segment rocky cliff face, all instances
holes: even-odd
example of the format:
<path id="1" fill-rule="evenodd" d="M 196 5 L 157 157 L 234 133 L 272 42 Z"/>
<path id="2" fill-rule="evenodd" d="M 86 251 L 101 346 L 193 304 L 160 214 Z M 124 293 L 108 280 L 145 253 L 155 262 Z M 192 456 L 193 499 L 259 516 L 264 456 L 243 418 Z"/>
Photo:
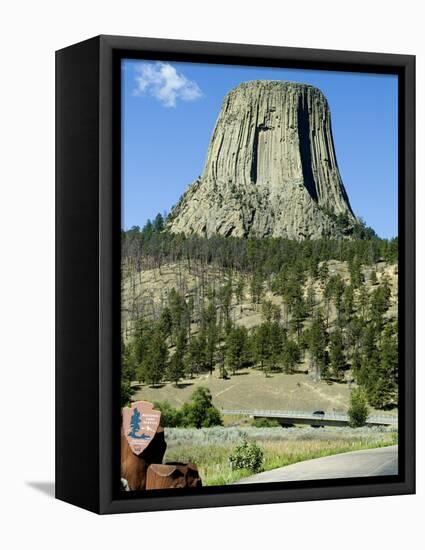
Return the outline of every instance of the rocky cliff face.
<path id="1" fill-rule="evenodd" d="M 208 236 L 216 235 L 244 237 L 253 236 L 261 237 L 270 236 L 301 240 L 347 236 L 356 221 L 339 173 L 333 141 L 329 108 L 323 93 L 312 86 L 282 81 L 251 81 L 239 85 L 225 97 L 209 147 L 204 171 L 201 177 L 189 187 L 169 216 L 168 227 L 171 232 Z"/>

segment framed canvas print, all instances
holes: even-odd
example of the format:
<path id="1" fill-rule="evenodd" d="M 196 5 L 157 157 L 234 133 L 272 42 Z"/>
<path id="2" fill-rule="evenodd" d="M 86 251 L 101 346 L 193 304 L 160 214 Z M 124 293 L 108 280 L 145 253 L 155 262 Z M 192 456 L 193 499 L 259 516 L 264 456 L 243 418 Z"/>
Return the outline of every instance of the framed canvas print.
<path id="1" fill-rule="evenodd" d="M 110 513 L 414 493 L 415 486 L 414 341 L 414 106 L 414 56 L 317 50 L 106 36 L 99 36 L 57 52 L 56 116 L 57 246 L 56 497 L 98 513 Z"/>

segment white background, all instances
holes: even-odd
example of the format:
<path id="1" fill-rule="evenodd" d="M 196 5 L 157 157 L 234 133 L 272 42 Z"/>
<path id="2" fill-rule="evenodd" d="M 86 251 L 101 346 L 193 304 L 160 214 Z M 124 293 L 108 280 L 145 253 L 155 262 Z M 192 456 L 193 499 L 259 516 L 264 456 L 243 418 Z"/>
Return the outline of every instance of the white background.
<path id="1" fill-rule="evenodd" d="M 273 548 L 352 549 L 420 547 L 424 529 L 424 449 L 422 345 L 424 301 L 423 284 L 418 287 L 418 423 L 418 496 L 409 496 L 273 505 L 100 517 L 53 499 L 50 495 L 54 472 L 54 54 L 55 50 L 98 34 L 112 34 L 400 53 L 417 54 L 418 139 L 417 192 L 419 249 L 424 235 L 423 203 L 424 149 L 424 19 L 419 10 L 422 2 L 357 0 L 349 2 L 324 0 L 280 1 L 185 0 L 135 1 L 126 0 L 16 1 L 2 5 L 0 20 L 0 71 L 1 187 L 0 214 L 1 262 L 0 276 L 1 346 L 1 424 L 0 541 L 3 548 L 78 548 L 99 547 L 116 549 L 133 547 L 218 549 Z M 418 281 L 424 277 L 423 254 L 418 250 Z"/>

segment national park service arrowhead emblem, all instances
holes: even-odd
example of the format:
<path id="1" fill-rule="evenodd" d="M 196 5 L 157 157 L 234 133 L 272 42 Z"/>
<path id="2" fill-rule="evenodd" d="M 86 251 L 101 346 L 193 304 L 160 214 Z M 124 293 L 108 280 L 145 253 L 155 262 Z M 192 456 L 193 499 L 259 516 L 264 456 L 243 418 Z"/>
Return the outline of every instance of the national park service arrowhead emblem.
<path id="1" fill-rule="evenodd" d="M 126 407 L 122 409 L 123 419 L 123 432 L 133 453 L 138 455 L 146 449 L 154 437 L 160 423 L 161 412 L 153 409 L 153 404 L 145 401 L 131 403 L 131 407 Z"/>

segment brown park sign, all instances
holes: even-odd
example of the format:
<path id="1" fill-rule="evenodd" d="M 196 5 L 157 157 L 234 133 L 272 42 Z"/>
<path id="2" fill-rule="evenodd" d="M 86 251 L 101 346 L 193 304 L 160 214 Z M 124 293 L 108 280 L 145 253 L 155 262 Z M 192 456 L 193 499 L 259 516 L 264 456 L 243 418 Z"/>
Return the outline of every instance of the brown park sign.
<path id="1" fill-rule="evenodd" d="M 153 409 L 153 404 L 145 401 L 131 403 L 131 407 L 126 407 L 122 409 L 123 419 L 123 432 L 133 453 L 138 455 L 146 449 L 154 437 L 160 423 L 161 412 Z"/>

